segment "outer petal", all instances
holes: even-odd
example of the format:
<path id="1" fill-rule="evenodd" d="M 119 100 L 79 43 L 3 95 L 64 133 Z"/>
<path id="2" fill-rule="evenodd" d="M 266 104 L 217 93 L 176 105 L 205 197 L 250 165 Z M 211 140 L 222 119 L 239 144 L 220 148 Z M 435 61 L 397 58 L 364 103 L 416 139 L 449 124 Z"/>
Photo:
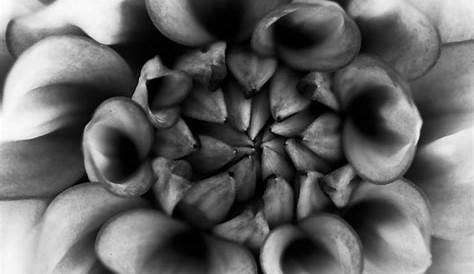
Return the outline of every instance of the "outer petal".
<path id="1" fill-rule="evenodd" d="M 71 36 L 59 36 L 42 40 L 22 55 L 14 65 L 5 84 L 4 105 L 2 117 L 3 127 L 0 133 L 0 167 L 0 197 L 41 196 L 54 194 L 72 184 L 83 174 L 82 156 L 80 152 L 80 140 L 82 130 L 94 108 L 105 98 L 118 95 L 130 95 L 133 90 L 134 82 L 132 73 L 125 61 L 113 51 L 86 38 Z"/>
<path id="2" fill-rule="evenodd" d="M 429 18 L 439 30 L 442 42 L 444 43 L 468 40 L 474 39 L 474 32 L 472 16 L 474 13 L 474 2 L 470 0 L 458 0 L 454 1 L 450 0 L 405 0 L 417 8 Z"/>
<path id="3" fill-rule="evenodd" d="M 457 238 L 474 233 L 474 222 L 471 217 L 474 207 L 472 200 L 474 196 L 474 161 L 473 157 L 474 141 L 474 41 L 464 42 L 444 45 L 439 62 L 427 75 L 412 83 L 412 87 L 415 100 L 425 121 L 421 134 L 421 145 L 415 157 L 414 163 L 407 175 L 426 192 L 433 207 L 434 236 L 449 239 Z"/>
<path id="4" fill-rule="evenodd" d="M 474 237 L 470 235 L 470 237 L 454 241 L 444 240 L 436 238 L 432 239 L 433 264 L 426 274 L 443 274 L 447 273 L 466 274 L 470 274 L 474 268 Z"/>

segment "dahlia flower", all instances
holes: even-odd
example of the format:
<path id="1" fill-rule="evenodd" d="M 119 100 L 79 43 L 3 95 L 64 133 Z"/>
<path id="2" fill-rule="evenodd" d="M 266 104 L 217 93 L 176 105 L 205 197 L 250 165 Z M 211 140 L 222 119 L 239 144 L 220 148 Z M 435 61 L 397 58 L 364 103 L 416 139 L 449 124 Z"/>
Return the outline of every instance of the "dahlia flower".
<path id="1" fill-rule="evenodd" d="M 470 273 L 474 266 L 474 222 L 472 217 L 474 189 L 474 33 L 473 24 L 474 3 L 469 0 L 388 0 L 293 0 L 232 1 L 202 0 L 102 0 L 72 1 L 2 0 L 5 7 L 0 18 L 0 82 L 2 86 L 0 112 L 0 273 L 171 273 L 263 273 L 267 274 L 318 273 L 370 274 L 381 273 Z"/>

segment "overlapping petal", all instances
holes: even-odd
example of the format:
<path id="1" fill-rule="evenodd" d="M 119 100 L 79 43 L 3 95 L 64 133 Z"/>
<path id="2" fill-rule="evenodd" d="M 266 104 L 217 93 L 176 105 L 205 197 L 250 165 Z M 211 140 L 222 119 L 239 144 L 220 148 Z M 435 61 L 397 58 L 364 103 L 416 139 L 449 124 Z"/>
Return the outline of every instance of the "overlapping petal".
<path id="1" fill-rule="evenodd" d="M 92 112 L 99 103 L 107 97 L 120 95 L 129 96 L 133 90 L 134 81 L 132 72 L 123 59 L 112 50 L 89 39 L 75 36 L 58 36 L 42 40 L 22 55 L 14 64 L 5 83 L 2 119 L 3 126 L 0 138 L 2 147 L 0 156 L 2 168 L 0 172 L 2 197 L 19 197 L 53 195 L 74 183 L 83 173 L 82 156 L 80 152 L 80 142 L 82 129 L 89 119 Z"/>

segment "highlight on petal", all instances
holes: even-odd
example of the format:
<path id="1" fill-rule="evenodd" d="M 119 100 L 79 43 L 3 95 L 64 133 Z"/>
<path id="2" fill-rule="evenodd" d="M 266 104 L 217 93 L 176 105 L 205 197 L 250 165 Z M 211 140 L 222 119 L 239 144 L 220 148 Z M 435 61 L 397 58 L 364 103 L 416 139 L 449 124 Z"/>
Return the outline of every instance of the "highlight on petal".
<path id="1" fill-rule="evenodd" d="M 133 75 L 129 67 L 119 55 L 109 48 L 101 45 L 87 38 L 72 36 L 58 36 L 45 39 L 38 43 L 23 54 L 14 64 L 6 80 L 4 88 L 3 116 L 4 128 L 0 139 L 7 140 L 14 140 L 29 139 L 41 136 L 54 131 L 66 128 L 80 132 L 95 107 L 105 98 L 113 96 L 129 96 L 133 88 Z"/>
<path id="2" fill-rule="evenodd" d="M 383 62 L 373 56 L 365 55 L 360 55 L 349 65 L 335 74 L 334 89 L 339 99 L 342 109 L 346 116 L 343 127 L 343 150 L 349 162 L 354 168 L 359 176 L 372 182 L 381 184 L 390 182 L 402 176 L 410 165 L 414 155 L 422 122 L 417 109 L 411 97 L 409 86 L 399 75 Z"/>
<path id="3" fill-rule="evenodd" d="M 260 261 L 264 274 L 303 273 L 338 273 L 351 274 L 362 273 L 362 252 L 359 239 L 353 230 L 341 219 L 335 215 L 325 214 L 319 214 L 303 219 L 297 226 L 291 225 L 287 225 L 281 226 L 271 231 L 265 242 L 260 254 Z"/>
<path id="4" fill-rule="evenodd" d="M 112 219 L 102 228 L 96 241 L 96 251 L 101 261 L 114 272 L 134 274 L 161 273 L 179 273 L 216 274 L 225 273 L 234 274 L 247 273 L 251 274 L 257 272 L 255 264 L 251 255 L 244 247 L 230 242 L 212 237 L 192 229 L 187 225 L 171 218 L 155 210 L 139 209 L 126 212 Z"/>
<path id="5" fill-rule="evenodd" d="M 429 73 L 411 84 L 415 101 L 424 120 L 424 124 L 421 132 L 421 145 L 407 176 L 424 190 L 432 204 L 433 212 L 434 235 L 444 239 L 459 239 L 474 232 L 474 221 L 470 217 L 474 209 L 472 198 L 474 194 L 474 175 L 473 170 L 474 161 L 472 154 L 474 147 L 473 137 L 474 133 L 474 77 L 474 41 L 447 44 L 443 46 L 441 56 L 438 62 Z"/>
<path id="6" fill-rule="evenodd" d="M 474 39 L 474 30 L 472 27 L 472 14 L 474 14 L 474 2 L 470 0 L 457 0 L 454 2 L 447 0 L 405 0 L 410 4 L 417 8 L 430 19 L 439 31 L 441 37 L 441 41 L 445 43 L 470 40 Z"/>
<path id="7" fill-rule="evenodd" d="M 375 54 L 392 65 L 400 74 L 409 79 L 414 79 L 419 77 L 426 73 L 435 63 L 439 56 L 440 40 L 438 32 L 436 28 L 424 14 L 403 0 L 388 0 L 383 2 L 376 0 L 350 0 L 347 5 L 347 12 L 356 22 L 360 28 L 362 37 L 362 44 L 361 51 L 366 53 Z"/>
<path id="8" fill-rule="evenodd" d="M 237 1 L 189 0 L 146 0 L 147 7 L 149 15 L 155 26 L 166 36 L 170 39 L 183 45 L 196 47 L 206 45 L 218 40 L 232 40 L 243 41 L 249 37 L 257 22 L 266 14 L 271 10 L 280 5 L 289 2 L 289 0 L 267 0 L 255 1 L 251 0 Z"/>
<path id="9" fill-rule="evenodd" d="M 344 211 L 344 217 L 355 230 L 362 242 L 364 257 L 364 273 L 424 273 L 431 264 L 430 242 L 431 230 L 430 210 L 426 199 L 422 193 L 410 182 L 402 179 L 386 185 L 376 185 L 366 181 L 359 184 L 354 191 L 348 205 Z"/>
<path id="10" fill-rule="evenodd" d="M 33 252 L 35 245 L 37 234 L 36 226 L 47 206 L 49 201 L 46 199 L 33 198 L 35 199 L 5 200 L 0 201 L 0 230 L 2 234 L 2 243 L 0 246 L 0 273 L 10 273 L 15 274 L 30 273 L 30 269 L 33 258 Z"/>
<path id="11" fill-rule="evenodd" d="M 433 255 L 433 264 L 426 273 L 429 274 L 443 274 L 447 273 L 470 274 L 474 268 L 474 254 L 473 250 L 474 244 L 474 236 L 469 236 L 469 237 L 454 241 L 432 238 L 431 248 Z"/>
<path id="12" fill-rule="evenodd" d="M 9 50 L 13 55 L 17 56 L 36 42 L 48 36 L 70 34 L 86 35 L 100 43 L 110 45 L 143 40 L 152 29 L 152 25 L 147 16 L 144 0 L 93 1 L 82 1 L 80 6 L 73 0 L 57 0 L 35 12 L 18 17 L 9 22 L 6 31 L 6 40 Z"/>
<path id="13" fill-rule="evenodd" d="M 99 261 L 94 251 L 94 244 L 98 229 L 111 217 L 122 211 L 148 206 L 144 199 L 137 197 L 120 197 L 111 193 L 98 184 L 94 183 L 84 183 L 70 188 L 60 194 L 50 203 L 36 228 L 38 232 L 35 252 L 33 261 L 30 265 L 31 269 L 29 273 L 35 272 L 42 273 L 87 273 L 98 267 L 106 271 Z"/>
<path id="14" fill-rule="evenodd" d="M 147 157 L 151 149 L 153 138 L 152 126 L 148 121 L 146 115 L 139 105 L 127 98 L 121 97 L 116 97 L 107 100 L 98 107 L 93 117 L 84 130 L 83 144 L 84 162 L 87 174 L 90 180 L 99 182 L 112 192 L 119 195 L 140 195 L 146 192 L 152 185 L 154 178 L 150 162 Z"/>
<path id="15" fill-rule="evenodd" d="M 360 47 L 360 32 L 355 23 L 336 2 L 323 0 L 298 1 L 279 7 L 268 14 L 258 23 L 253 34 L 251 43 L 254 50 L 261 54 L 268 55 L 275 54 L 290 66 L 296 69 L 305 70 L 333 71 L 343 66 L 352 60 L 358 52 Z"/>

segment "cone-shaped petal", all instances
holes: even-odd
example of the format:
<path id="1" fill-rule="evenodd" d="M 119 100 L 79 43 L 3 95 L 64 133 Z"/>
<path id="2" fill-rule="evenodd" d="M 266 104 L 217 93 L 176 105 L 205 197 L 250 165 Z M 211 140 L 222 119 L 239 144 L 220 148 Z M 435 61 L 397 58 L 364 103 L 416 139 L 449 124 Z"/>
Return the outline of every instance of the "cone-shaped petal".
<path id="1" fill-rule="evenodd" d="M 267 180 L 266 184 L 266 188 L 262 198 L 263 198 L 263 210 L 264 216 L 267 221 L 270 228 L 278 226 L 282 224 L 289 223 L 293 220 L 294 210 L 294 201 L 295 197 L 292 189 L 288 182 L 284 179 L 280 177 L 275 177 Z"/>
<path id="2" fill-rule="evenodd" d="M 111 191 L 119 195 L 141 195 L 148 190 L 153 182 L 153 171 L 147 157 L 151 149 L 153 137 L 152 126 L 148 121 L 145 113 L 140 106 L 130 99 L 122 97 L 116 97 L 106 101 L 98 107 L 93 117 L 84 130 L 83 145 L 85 167 L 90 180 L 101 182 Z"/>
<path id="3" fill-rule="evenodd" d="M 377 58 L 366 55 L 360 55 L 349 65 L 335 74 L 335 91 L 341 103 L 342 109 L 348 114 L 343 127 L 343 149 L 348 160 L 360 176 L 375 183 L 386 183 L 394 180 L 403 175 L 411 163 L 419 137 L 422 121 L 417 109 L 411 97 L 409 86 L 397 73 Z"/>
<path id="4" fill-rule="evenodd" d="M 309 73 L 299 80 L 297 87 L 298 91 L 302 94 L 307 98 L 325 105 L 334 110 L 339 110 L 339 104 L 336 97 L 332 91 L 332 80 L 330 74 L 316 71 L 314 71 Z"/>
<path id="5" fill-rule="evenodd" d="M 312 171 L 302 175 L 297 178 L 298 192 L 298 196 L 296 208 L 296 212 L 298 220 L 299 220 L 314 214 L 315 213 L 322 212 L 328 209 L 331 209 L 332 204 L 330 200 L 323 191 L 320 185 L 320 181 L 323 176 L 320 172 Z"/>
<path id="6" fill-rule="evenodd" d="M 248 155 L 244 157 L 231 167 L 230 166 L 229 171 L 233 173 L 233 176 L 235 180 L 236 188 L 236 200 L 241 201 L 247 200 L 253 196 L 255 192 L 258 176 L 258 163 L 255 155 Z"/>
<path id="7" fill-rule="evenodd" d="M 308 148 L 298 140 L 294 139 L 288 139 L 285 143 L 285 149 L 288 155 L 293 163 L 295 167 L 298 171 L 318 171 L 324 173 L 330 172 L 331 167 L 328 162 L 323 159 L 314 153 Z"/>
<path id="8" fill-rule="evenodd" d="M 321 214 L 309 217 L 301 221 L 298 226 L 286 225 L 277 228 L 270 233 L 265 242 L 260 254 L 260 260 L 264 274 L 303 273 L 319 273 L 330 274 L 334 273 L 355 274 L 362 273 L 363 267 L 360 242 L 355 232 L 341 219 L 335 215 Z"/>
<path id="9" fill-rule="evenodd" d="M 421 192 L 410 182 L 403 180 L 398 180 L 390 184 L 384 185 L 375 185 L 368 182 L 362 182 L 355 190 L 345 213 L 345 217 L 360 237 L 363 246 L 364 258 L 364 268 L 367 273 L 423 273 L 427 270 L 431 263 L 430 243 L 431 231 L 430 213 L 427 201 Z"/>
<path id="10" fill-rule="evenodd" d="M 269 103 L 269 92 L 266 88 L 260 92 L 252 98 L 251 117 L 248 133 L 250 139 L 254 140 L 263 128 L 267 122 L 271 115 Z"/>
<path id="11" fill-rule="evenodd" d="M 290 137 L 295 137 L 301 133 L 308 125 L 310 125 L 317 116 L 314 110 L 310 107 L 293 115 L 289 117 L 282 121 L 276 122 L 270 127 L 271 132 L 281 136 Z"/>
<path id="12" fill-rule="evenodd" d="M 246 98 L 244 92 L 244 88 L 237 82 L 233 80 L 229 80 L 226 84 L 224 88 L 224 93 L 226 105 L 228 116 L 228 121 L 231 126 L 238 130 L 243 131 L 243 132 L 247 130 L 250 124 L 252 99 Z"/>
<path id="13" fill-rule="evenodd" d="M 360 34 L 356 24 L 339 5 L 331 1 L 296 1 L 301 3 L 292 3 L 278 8 L 265 16 L 258 24 L 252 36 L 252 48 L 262 54 L 276 54 L 291 67 L 302 70 L 336 70 L 349 62 L 358 53 L 360 45 Z"/>

